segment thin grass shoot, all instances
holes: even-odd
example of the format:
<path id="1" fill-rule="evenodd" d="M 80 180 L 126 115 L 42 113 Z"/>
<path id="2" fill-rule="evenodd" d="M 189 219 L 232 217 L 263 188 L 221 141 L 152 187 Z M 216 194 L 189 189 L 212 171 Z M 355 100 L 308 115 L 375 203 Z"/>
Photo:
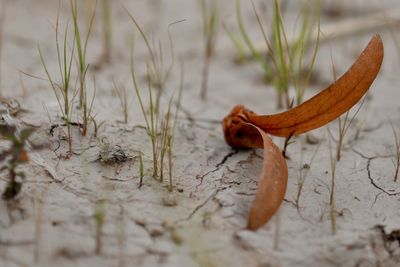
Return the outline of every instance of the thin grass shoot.
<path id="1" fill-rule="evenodd" d="M 204 0 L 200 1 L 201 6 L 203 25 L 204 51 L 204 60 L 202 74 L 201 97 L 204 101 L 207 97 L 208 86 L 210 63 L 211 65 L 211 60 L 215 53 L 215 48 L 218 30 L 220 13 L 218 5 L 218 1 L 214 0 L 210 1 Z"/>

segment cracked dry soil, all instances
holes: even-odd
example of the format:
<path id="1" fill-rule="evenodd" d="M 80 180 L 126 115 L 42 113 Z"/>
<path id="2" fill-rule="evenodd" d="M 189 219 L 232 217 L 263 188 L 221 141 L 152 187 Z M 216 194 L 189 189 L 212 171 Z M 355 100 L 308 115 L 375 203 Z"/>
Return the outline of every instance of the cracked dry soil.
<path id="1" fill-rule="evenodd" d="M 392 126 L 400 128 L 399 75 L 400 60 L 389 31 L 383 28 L 380 32 L 385 44 L 385 60 L 381 71 L 356 119 L 346 135 L 342 158 L 337 165 L 335 191 L 335 208 L 337 220 L 337 234 L 331 235 L 328 204 L 331 187 L 331 173 L 327 127 L 337 137 L 337 122 L 312 132 L 317 141 L 310 144 L 305 136 L 298 138 L 288 148 L 289 179 L 287 192 L 278 214 L 256 233 L 245 230 L 247 214 L 253 198 L 262 166 L 262 150 L 234 151 L 224 143 L 220 122 L 234 104 L 243 104 L 262 114 L 275 113 L 275 91 L 271 86 L 261 82 L 261 68 L 254 61 L 239 65 L 235 63 L 235 49 L 226 33 L 221 27 L 218 37 L 215 56 L 212 61 L 207 102 L 199 99 L 203 56 L 200 10 L 196 1 L 173 0 L 167 1 L 120 1 L 155 39 L 167 40 L 168 23 L 182 19 L 187 20 L 171 29 L 176 55 L 185 61 L 185 87 L 176 132 L 174 154 L 174 190 L 169 194 L 166 184 L 151 178 L 151 148 L 130 80 L 129 57 L 131 34 L 134 28 L 119 2 L 112 5 L 113 41 L 113 62 L 100 70 L 89 70 L 90 75 L 95 75 L 98 89 L 94 108 L 98 121 L 104 121 L 96 139 L 92 131 L 88 137 L 79 137 L 78 129 L 74 128 L 74 152 L 69 161 L 63 158 L 67 150 L 64 127 L 51 128 L 60 122 L 56 101 L 47 82 L 20 74 L 20 70 L 38 77 L 45 77 L 37 50 L 38 44 L 42 47 L 51 70 L 57 70 L 53 27 L 57 13 L 58 1 L 46 0 L 2 0 L 7 2 L 1 62 L 2 70 L 2 95 L 18 100 L 23 110 L 13 117 L 18 125 L 36 127 L 32 142 L 48 141 L 51 147 L 38 153 L 43 162 L 55 170 L 49 173 L 45 166 L 32 162 L 23 168 L 28 175 L 17 201 L 11 206 L 0 200 L 0 266 L 189 266 L 355 266 L 400 266 L 400 183 L 393 181 L 395 156 Z M 316 65 L 320 83 L 312 85 L 306 94 L 310 97 L 332 80 L 331 52 L 337 74 L 344 73 L 372 35 L 366 34 L 333 41 L 320 47 Z M 363 14 L 381 8 L 375 0 L 343 2 L 343 16 L 334 19 L 323 13 L 322 24 L 351 16 L 353 11 Z M 96 22 L 88 47 L 88 62 L 96 62 L 102 50 L 101 22 Z M 129 119 L 127 124 L 120 123 L 123 117 L 119 101 L 112 91 L 112 79 L 128 89 Z M 102 231 L 102 248 L 99 254 L 95 253 L 96 227 L 94 217 L 98 203 L 104 203 L 105 219 Z M 262 40 L 251 6 L 242 2 L 242 13 L 250 34 L 254 40 Z M 99 162 L 100 140 L 106 141 L 110 149 L 124 156 L 125 162 L 112 161 L 106 165 Z M 147 51 L 140 39 L 136 38 L 139 82 L 144 82 Z M 226 25 L 236 28 L 233 1 L 222 0 L 222 17 Z M 143 151 L 145 168 L 143 186 L 139 189 L 138 151 Z M 172 72 L 166 91 L 171 94 L 179 83 L 179 72 Z M 298 13 L 298 3 L 290 3 L 287 13 L 289 20 L 294 22 Z M 0 189 L 4 188 L 6 181 L 5 173 L 0 174 Z M 64 2 L 60 18 L 68 17 L 67 6 Z M 389 7 L 396 5 L 395 0 L 383 2 Z M 284 140 L 273 138 L 281 146 Z"/>

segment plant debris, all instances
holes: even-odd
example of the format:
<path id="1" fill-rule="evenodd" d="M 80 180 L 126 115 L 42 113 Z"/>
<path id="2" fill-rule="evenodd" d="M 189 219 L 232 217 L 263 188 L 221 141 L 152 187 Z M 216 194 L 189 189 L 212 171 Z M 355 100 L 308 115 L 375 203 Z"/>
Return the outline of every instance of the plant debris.
<path id="1" fill-rule="evenodd" d="M 383 43 L 379 35 L 375 35 L 355 62 L 348 71 L 330 86 L 304 103 L 287 111 L 272 115 L 258 115 L 241 105 L 235 106 L 229 115 L 224 118 L 223 123 L 224 136 L 227 143 L 234 148 L 264 148 L 264 167 L 257 190 L 256 196 L 249 214 L 248 228 L 254 230 L 266 223 L 278 209 L 286 190 L 287 178 L 287 166 L 282 161 L 282 154 L 277 152 L 277 148 L 266 133 L 281 137 L 287 137 L 304 133 L 320 127 L 332 121 L 353 107 L 366 93 L 379 72 L 383 59 L 384 52 Z"/>
<path id="2" fill-rule="evenodd" d="M 103 138 L 100 142 L 100 149 L 98 159 L 101 163 L 106 164 L 112 165 L 113 164 L 126 162 L 133 159 L 120 145 L 112 145 L 107 141 Z"/>
<path id="3" fill-rule="evenodd" d="M 249 214 L 247 228 L 251 230 L 256 230 L 267 222 L 273 215 L 279 207 L 282 201 L 286 191 L 288 176 L 288 170 L 287 165 L 282 153 L 269 136 L 263 131 L 257 127 L 255 127 L 258 131 L 263 140 L 264 148 L 264 165 L 262 175 L 259 181 L 254 201 Z"/>

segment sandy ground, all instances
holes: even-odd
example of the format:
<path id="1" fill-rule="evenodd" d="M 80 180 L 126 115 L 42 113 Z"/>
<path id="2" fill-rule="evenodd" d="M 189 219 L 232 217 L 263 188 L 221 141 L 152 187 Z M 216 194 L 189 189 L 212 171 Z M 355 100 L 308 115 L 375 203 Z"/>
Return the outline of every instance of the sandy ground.
<path id="1" fill-rule="evenodd" d="M 239 102 L 259 113 L 276 113 L 275 90 L 262 82 L 261 66 L 251 62 L 239 65 L 234 62 L 235 50 L 225 31 L 219 31 L 216 56 L 212 61 L 207 102 L 199 99 L 203 58 L 203 47 L 200 10 L 196 1 L 112 1 L 113 23 L 113 62 L 98 71 L 90 70 L 89 76 L 96 76 L 98 90 L 94 107 L 98 121 L 105 121 L 97 136 L 80 137 L 75 129 L 74 154 L 70 160 L 59 159 L 67 150 L 64 129 L 57 129 L 52 137 L 49 133 L 52 124 L 60 122 L 56 101 L 47 82 L 20 74 L 20 70 L 39 77 L 45 77 L 37 49 L 40 44 L 52 73 L 57 71 L 53 29 L 59 1 L 41 0 L 9 0 L 7 4 L 3 41 L 2 66 L 2 95 L 17 99 L 23 109 L 14 120 L 18 125 L 38 128 L 31 141 L 39 143 L 49 140 L 51 148 L 39 152 L 35 159 L 41 160 L 56 172 L 53 177 L 39 164 L 32 162 L 24 168 L 27 178 L 15 208 L 11 208 L 0 200 L 0 266 L 265 266 L 400 266 L 400 185 L 393 181 L 395 153 L 395 143 L 391 126 L 400 127 L 399 56 L 388 30 L 379 31 L 385 43 L 385 60 L 381 71 L 371 90 L 370 95 L 347 133 L 342 158 L 337 165 L 335 192 L 337 216 L 337 233 L 332 236 L 328 205 L 331 188 L 330 144 L 327 126 L 311 133 L 321 141 L 312 146 L 301 136 L 289 148 L 289 179 L 287 193 L 277 216 L 255 233 L 245 230 L 247 213 L 253 199 L 262 165 L 262 150 L 234 151 L 224 141 L 219 121 Z M 174 149 L 174 192 L 168 193 L 167 184 L 151 179 L 151 147 L 146 133 L 140 126 L 144 123 L 130 83 L 129 44 L 134 29 L 121 4 L 129 10 L 155 39 L 167 40 L 168 24 L 181 19 L 187 20 L 171 28 L 177 57 L 183 58 L 185 66 L 185 84 Z M 316 66 L 319 81 L 306 94 L 311 96 L 332 81 L 331 53 L 337 74 L 342 74 L 352 63 L 373 33 L 335 41 L 321 47 Z M 97 160 L 101 146 L 99 140 L 105 141 L 112 147 L 119 145 L 133 160 L 122 165 L 119 174 L 115 174 L 116 166 L 103 165 Z M 381 7 L 381 3 L 370 1 L 341 1 L 344 18 L 366 13 Z M 104 201 L 105 221 L 102 237 L 102 252 L 98 255 L 94 253 L 96 230 L 93 217 L 98 201 Z M 129 89 L 129 122 L 123 125 L 120 103 L 112 90 L 112 78 Z M 95 62 L 100 56 L 102 47 L 101 24 L 98 20 L 88 47 L 88 62 Z M 249 2 L 243 1 L 243 14 L 251 36 L 256 40 L 262 40 Z M 144 85 L 145 63 L 148 55 L 141 39 L 136 37 L 139 81 Z M 236 28 L 233 1 L 221 1 L 223 22 Z M 143 187 L 138 189 L 139 180 L 137 154 L 143 151 L 146 170 Z M 174 71 L 166 87 L 166 94 L 170 96 L 179 85 L 179 71 Z M 294 21 L 297 13 L 296 6 L 289 6 L 288 15 Z M 295 203 L 301 180 L 305 180 L 297 208 Z M 337 137 L 337 122 L 328 126 L 333 135 Z M 63 23 L 68 13 L 65 5 L 60 13 Z M 6 176 L 3 172 L 0 182 L 1 190 L 6 185 Z M 384 1 L 387 7 L 394 7 L 397 1 Z M 324 14 L 322 24 L 334 20 Z M 281 145 L 283 141 L 275 137 L 276 142 Z M 325 2 L 325 8 L 335 1 Z M 307 172 L 303 164 L 309 164 Z"/>

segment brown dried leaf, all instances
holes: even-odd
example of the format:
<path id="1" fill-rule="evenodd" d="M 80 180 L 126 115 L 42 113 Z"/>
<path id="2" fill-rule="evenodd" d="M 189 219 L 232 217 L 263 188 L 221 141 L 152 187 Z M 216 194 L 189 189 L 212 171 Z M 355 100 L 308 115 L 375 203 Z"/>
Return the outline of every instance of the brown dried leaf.
<path id="1" fill-rule="evenodd" d="M 262 226 L 267 222 L 268 222 L 278 209 L 282 201 L 286 191 L 288 176 L 288 169 L 284 158 L 279 148 L 274 144 L 269 136 L 262 130 L 254 126 L 259 133 L 263 140 L 264 146 L 264 162 L 263 171 L 258 184 L 256 195 L 249 213 L 247 228 L 251 230 L 255 230 Z"/>
<path id="2" fill-rule="evenodd" d="M 228 116 L 224 120 L 223 125 L 226 142 L 235 148 L 258 147 L 262 147 L 262 142 L 261 138 L 253 128 L 244 123 L 248 123 L 253 124 L 260 128 L 264 131 L 275 136 L 287 137 L 291 135 L 298 135 L 320 127 L 335 119 L 347 111 L 357 103 L 367 91 L 376 77 L 380 69 L 384 54 L 382 41 L 379 35 L 375 35 L 361 54 L 349 70 L 334 83 L 323 91 L 297 107 L 281 113 L 272 115 L 258 115 L 253 112 L 246 109 L 242 106 L 236 106 Z"/>
<path id="3" fill-rule="evenodd" d="M 384 54 L 382 41 L 379 35 L 375 35 L 349 70 L 333 84 L 312 98 L 300 105 L 288 111 L 273 115 L 260 116 L 239 105 L 234 107 L 230 114 L 224 118 L 223 127 L 225 139 L 228 144 L 236 148 L 264 148 L 264 165 L 263 172 L 260 178 L 255 198 L 248 217 L 248 229 L 256 230 L 267 222 L 278 209 L 286 191 L 288 172 L 286 162 L 281 152 L 266 133 L 283 137 L 300 134 L 320 127 L 335 119 L 355 105 L 367 91 L 376 77 L 380 69 Z"/>

